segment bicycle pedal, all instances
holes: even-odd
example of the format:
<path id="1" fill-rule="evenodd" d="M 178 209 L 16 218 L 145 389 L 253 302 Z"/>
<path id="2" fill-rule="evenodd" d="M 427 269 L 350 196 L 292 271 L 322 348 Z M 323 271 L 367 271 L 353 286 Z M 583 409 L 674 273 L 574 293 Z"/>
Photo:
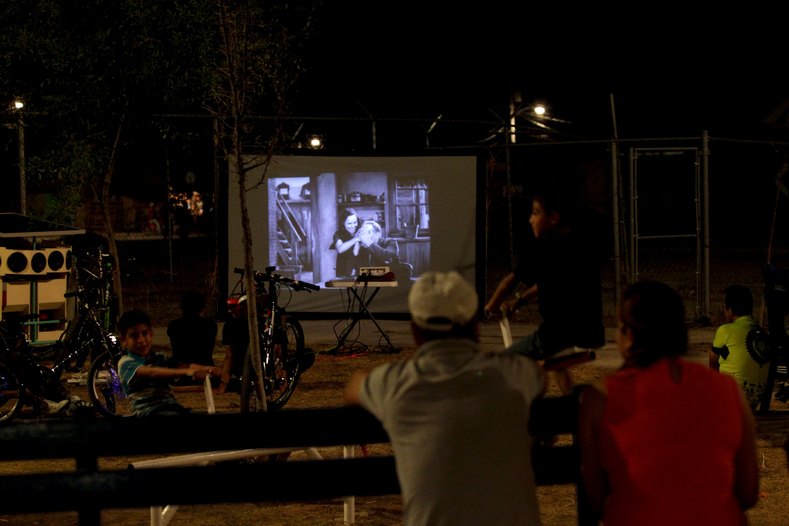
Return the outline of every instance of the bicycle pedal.
<path id="1" fill-rule="evenodd" d="M 81 372 L 77 373 L 68 373 L 69 376 L 66 380 L 67 383 L 81 385 L 87 385 L 88 373 Z"/>

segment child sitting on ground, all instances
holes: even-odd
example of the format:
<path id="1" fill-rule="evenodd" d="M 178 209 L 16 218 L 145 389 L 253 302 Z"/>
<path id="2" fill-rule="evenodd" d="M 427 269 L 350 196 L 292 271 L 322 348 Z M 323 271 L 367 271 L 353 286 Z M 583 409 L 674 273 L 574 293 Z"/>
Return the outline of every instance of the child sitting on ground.
<path id="1" fill-rule="evenodd" d="M 121 342 L 127 353 L 119 362 L 118 367 L 123 389 L 130 401 L 132 413 L 136 416 L 167 415 L 182 415 L 192 411 L 177 402 L 170 385 L 171 380 L 183 377 L 187 377 L 197 380 L 203 380 L 209 375 L 220 376 L 222 371 L 219 367 L 194 364 L 189 364 L 185 367 L 177 367 L 177 363 L 171 358 L 152 352 L 152 340 L 153 332 L 149 316 L 141 310 L 132 310 L 123 314 L 119 321 L 119 327 Z"/>

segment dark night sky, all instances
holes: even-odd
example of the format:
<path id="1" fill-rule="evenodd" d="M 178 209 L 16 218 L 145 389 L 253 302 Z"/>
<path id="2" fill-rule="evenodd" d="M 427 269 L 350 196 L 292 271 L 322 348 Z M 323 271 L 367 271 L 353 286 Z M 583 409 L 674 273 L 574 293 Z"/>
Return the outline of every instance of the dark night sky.
<path id="1" fill-rule="evenodd" d="M 428 119 L 442 113 L 445 119 L 493 118 L 493 114 L 506 115 L 510 92 L 519 89 L 525 102 L 537 99 L 547 101 L 556 116 L 571 122 L 572 131 L 579 136 L 601 138 L 612 136 L 611 93 L 614 97 L 619 137 L 640 137 L 674 135 L 697 135 L 703 130 L 725 137 L 745 137 L 771 129 L 764 121 L 789 94 L 786 78 L 787 50 L 781 27 L 771 28 L 783 17 L 772 9 L 730 12 L 714 11 L 691 13 L 687 4 L 672 8 L 661 2 L 661 12 L 649 12 L 649 6 L 640 5 L 638 14 L 582 11 L 568 3 L 535 12 L 532 4 L 514 8 L 497 1 L 480 3 L 478 8 L 462 8 L 457 4 L 404 1 L 395 3 L 367 2 L 333 2 L 320 15 L 309 64 L 296 114 L 365 117 L 365 110 L 378 118 Z"/>

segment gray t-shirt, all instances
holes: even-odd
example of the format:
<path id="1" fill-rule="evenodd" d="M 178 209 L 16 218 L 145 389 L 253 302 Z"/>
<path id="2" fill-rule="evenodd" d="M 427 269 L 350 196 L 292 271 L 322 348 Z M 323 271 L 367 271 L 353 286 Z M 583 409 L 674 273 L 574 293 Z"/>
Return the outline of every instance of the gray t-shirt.
<path id="1" fill-rule="evenodd" d="M 484 524 L 529 526 L 540 524 L 531 457 L 531 439 L 527 429 L 531 402 L 542 393 L 545 381 L 542 369 L 531 359 L 511 353 L 483 353 L 473 341 L 461 339 L 433 340 L 419 348 L 413 359 L 383 365 L 376 368 L 367 376 L 360 394 L 360 403 L 381 421 L 392 442 L 404 504 L 404 525 L 425 525 L 478 526 Z"/>

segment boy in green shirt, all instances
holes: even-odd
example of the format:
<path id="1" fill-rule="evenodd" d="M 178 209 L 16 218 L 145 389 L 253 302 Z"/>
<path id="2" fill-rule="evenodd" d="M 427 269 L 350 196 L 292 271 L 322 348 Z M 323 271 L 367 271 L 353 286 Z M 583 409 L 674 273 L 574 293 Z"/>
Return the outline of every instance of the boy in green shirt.
<path id="1" fill-rule="evenodd" d="M 726 322 L 717 329 L 709 354 L 710 367 L 726 374 L 733 376 L 741 387 L 751 407 L 755 410 L 765 393 L 769 368 L 768 342 L 764 332 L 752 316 L 753 308 L 753 298 L 750 289 L 742 285 L 731 285 L 725 289 L 725 304 L 724 315 Z"/>

